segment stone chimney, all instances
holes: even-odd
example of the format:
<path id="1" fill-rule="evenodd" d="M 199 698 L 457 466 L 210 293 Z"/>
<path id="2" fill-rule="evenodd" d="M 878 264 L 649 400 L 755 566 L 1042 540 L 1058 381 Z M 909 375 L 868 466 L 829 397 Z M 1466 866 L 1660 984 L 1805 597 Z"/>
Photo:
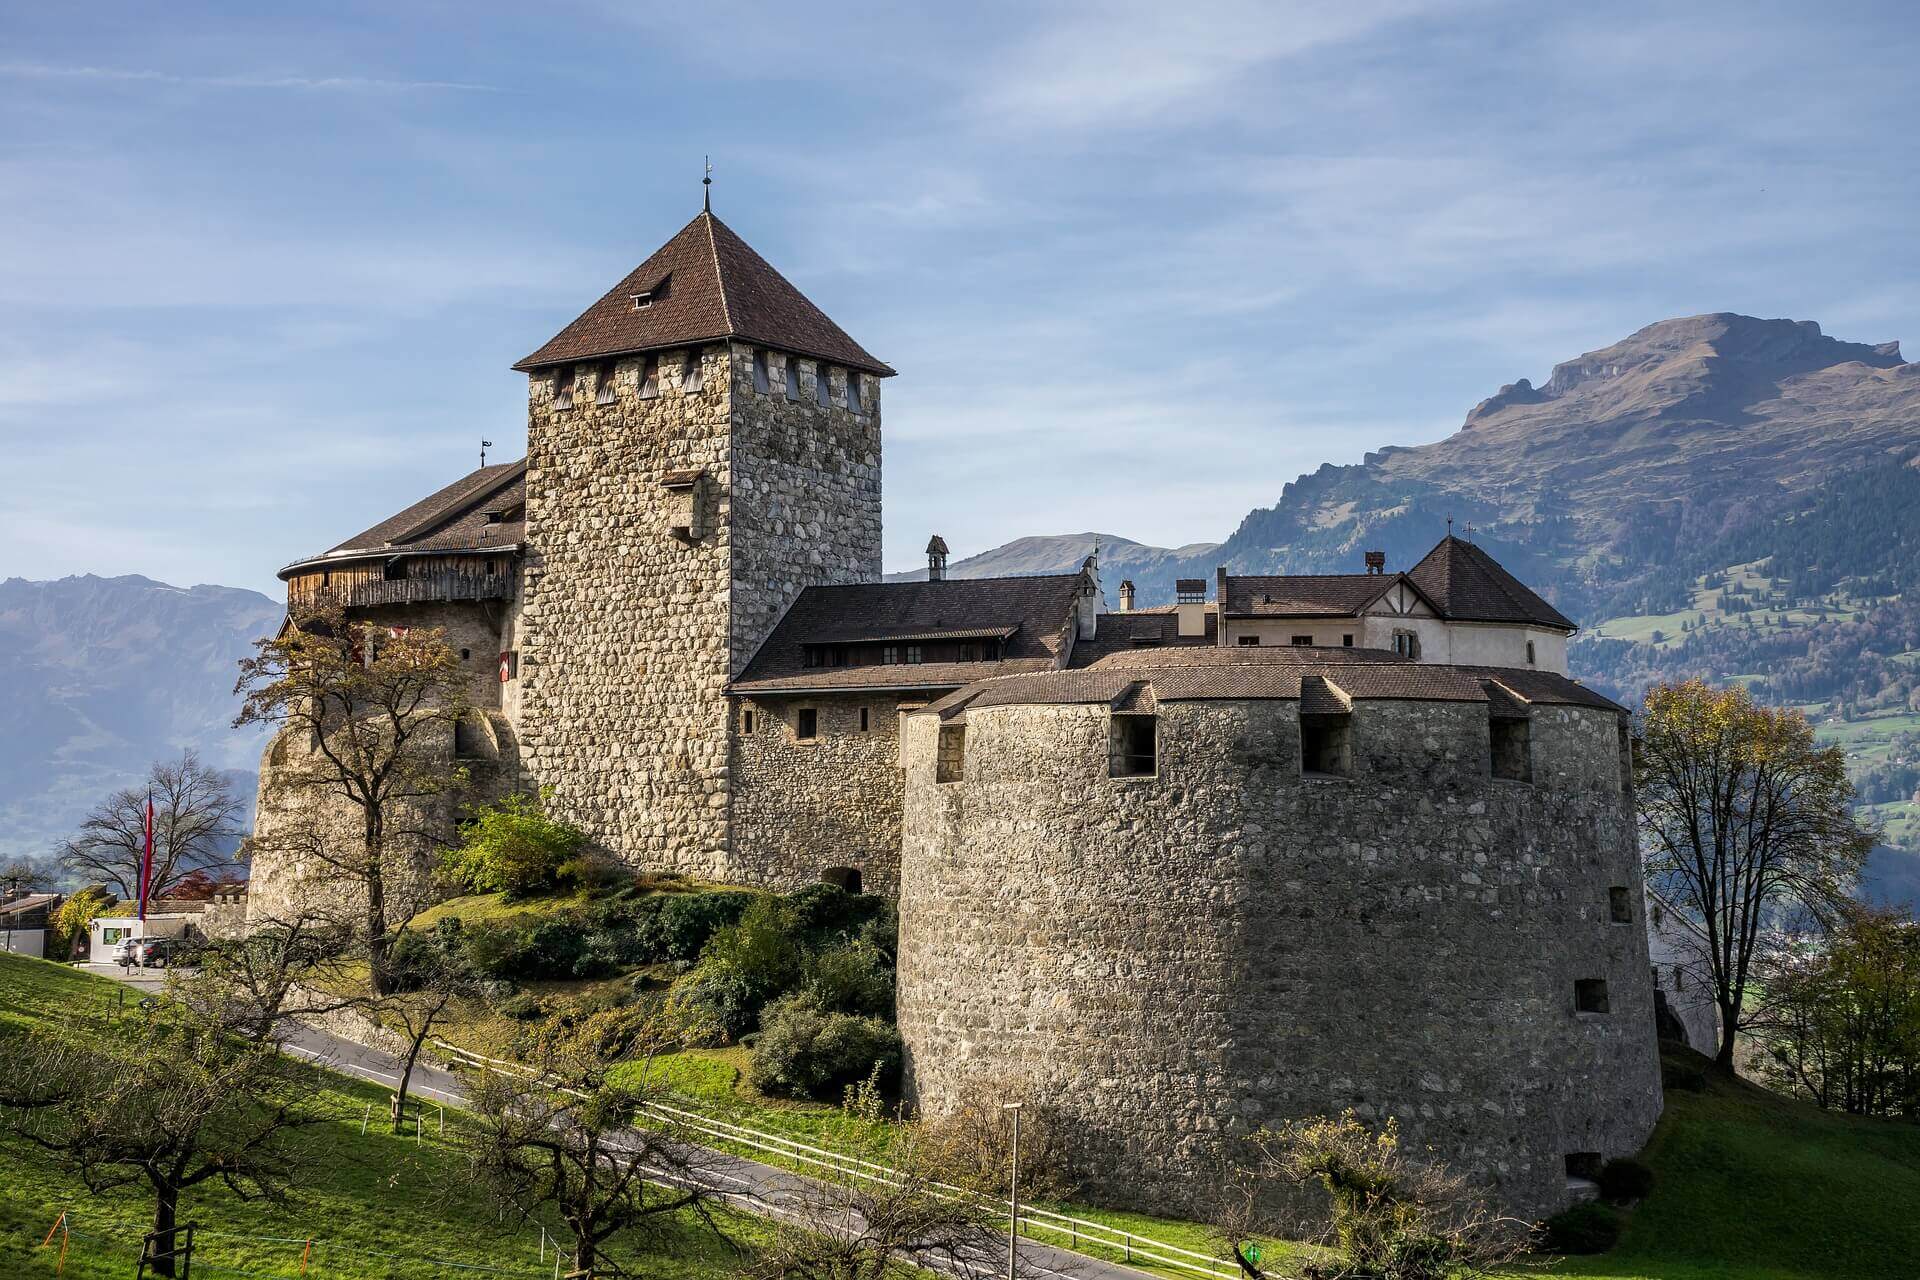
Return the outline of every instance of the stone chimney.
<path id="1" fill-rule="evenodd" d="M 1096 638 L 1098 611 L 1103 597 L 1099 583 L 1097 551 L 1084 559 L 1082 566 L 1082 579 L 1076 598 L 1075 610 L 1076 618 L 1076 640 L 1090 641 Z"/>
<path id="2" fill-rule="evenodd" d="M 947 573 L 948 546 L 940 536 L 936 534 L 930 540 L 926 548 L 928 559 L 928 581 L 942 581 L 946 579 Z"/>
<path id="3" fill-rule="evenodd" d="M 1134 610 L 1135 586 L 1131 579 L 1121 581 L 1118 588 L 1119 598 L 1119 612 L 1130 612 Z"/>
<path id="4" fill-rule="evenodd" d="M 1380 575 L 1384 573 L 1386 560 L 1386 556 L 1384 550 L 1369 550 L 1364 553 L 1366 572 L 1370 575 Z"/>

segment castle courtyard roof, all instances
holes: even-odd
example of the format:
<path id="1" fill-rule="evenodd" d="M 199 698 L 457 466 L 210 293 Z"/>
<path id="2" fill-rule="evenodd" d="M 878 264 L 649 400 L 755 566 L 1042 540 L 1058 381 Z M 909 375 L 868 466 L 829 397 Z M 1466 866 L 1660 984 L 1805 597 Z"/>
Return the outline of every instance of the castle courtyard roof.
<path id="1" fill-rule="evenodd" d="M 525 526 L 525 460 L 487 466 L 478 469 L 318 556 L 291 564 L 279 572 L 283 579 L 296 571 L 358 558 L 387 557 L 403 553 L 457 553 L 515 549 L 524 539 Z"/>
<path id="2" fill-rule="evenodd" d="M 884 377 L 895 371 L 865 350 L 719 219 L 705 210 L 542 347 L 512 367 L 527 372 L 550 366 L 734 338 L 821 359 Z"/>

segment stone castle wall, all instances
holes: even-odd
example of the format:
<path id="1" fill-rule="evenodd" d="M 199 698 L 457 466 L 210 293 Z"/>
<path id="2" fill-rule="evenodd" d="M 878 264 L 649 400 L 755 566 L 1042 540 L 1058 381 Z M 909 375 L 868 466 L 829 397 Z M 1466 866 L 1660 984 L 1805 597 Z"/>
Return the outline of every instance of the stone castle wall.
<path id="1" fill-rule="evenodd" d="M 1405 1140 L 1492 1186 L 1509 1210 L 1534 1216 L 1563 1204 L 1568 1153 L 1627 1154 L 1640 1148 L 1661 1108 L 1653 1017 L 1630 803 L 1621 774 L 1614 713 L 1563 707 L 1534 708 L 1532 785 L 1491 779 L 1486 706 L 1474 703 L 1356 702 L 1351 779 L 1302 779 L 1295 702 L 1161 703 L 1157 777 L 1108 778 L 1108 714 L 1099 706 L 1007 706 L 967 712 L 961 781 L 934 782 L 939 723 L 924 713 L 906 720 L 899 1007 L 911 1094 L 933 1114 L 990 1091 L 1059 1108 L 1094 1186 L 1109 1202 L 1198 1210 L 1222 1139 L 1294 1117 L 1356 1110 L 1373 1120 L 1397 1116 Z M 1576 1013 L 1575 980 L 1599 977 L 1608 982 L 1609 1013 Z M 1632 924 L 1611 922 L 1609 889 L 1621 885 L 1636 905 Z"/>
<path id="2" fill-rule="evenodd" d="M 834 695 L 803 698 L 744 698 L 737 713 L 733 777 L 733 860 L 743 881 L 789 890 L 819 881 L 828 868 L 857 868 L 865 892 L 897 893 L 902 789 L 898 701 L 885 695 Z M 804 706 L 817 710 L 817 732 L 812 742 L 796 737 L 796 711 Z M 745 714 L 753 712 L 753 728 L 746 728 Z"/>
<path id="3" fill-rule="evenodd" d="M 599 364 L 578 365 L 572 409 L 556 408 L 551 374 L 530 377 L 527 530 L 519 648 L 519 693 L 524 754 L 533 784 L 551 788 L 557 813 L 583 826 L 605 849 L 632 863 L 719 879 L 756 878 L 729 860 L 731 716 L 724 689 L 804 585 L 877 577 L 879 567 L 878 388 L 868 379 L 869 414 L 816 405 L 807 378 L 796 401 L 784 394 L 784 359 L 774 352 L 769 390 L 755 389 L 753 348 L 725 342 L 704 347 L 702 390 L 686 394 L 678 352 L 661 357 L 658 397 L 640 398 L 640 359 L 616 362 L 614 403 L 597 405 Z M 687 490 L 667 488 L 675 473 L 699 472 L 700 523 L 691 539 L 673 533 Z"/>

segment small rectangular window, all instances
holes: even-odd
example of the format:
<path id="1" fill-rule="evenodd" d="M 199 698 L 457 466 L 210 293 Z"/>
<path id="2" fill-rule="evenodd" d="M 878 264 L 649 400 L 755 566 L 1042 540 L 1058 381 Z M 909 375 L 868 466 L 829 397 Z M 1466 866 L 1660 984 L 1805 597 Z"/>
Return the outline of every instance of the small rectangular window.
<path id="1" fill-rule="evenodd" d="M 1257 635 L 1244 635 L 1239 637 L 1237 642 L 1240 647 L 1258 647 L 1261 643 L 1261 637 Z"/>
<path id="2" fill-rule="evenodd" d="M 1674 990 L 1678 992 L 1685 988 L 1685 970 L 1677 964 L 1672 967 L 1672 981 Z"/>
<path id="3" fill-rule="evenodd" d="M 1348 633 L 1343 635 L 1342 643 L 1344 647 L 1353 647 L 1355 639 L 1354 634 Z"/>
<path id="4" fill-rule="evenodd" d="M 1609 888 L 1609 916 L 1612 923 L 1621 924 L 1630 924 L 1633 920 L 1632 904 L 1629 889 L 1624 886 L 1614 886 Z"/>
<path id="5" fill-rule="evenodd" d="M 617 399 L 617 365 L 609 360 L 600 366 L 597 374 L 595 403 L 599 406 L 613 405 Z"/>
<path id="6" fill-rule="evenodd" d="M 919 664 L 923 662 L 923 654 L 922 647 L 918 644 L 907 644 L 905 648 L 905 662 L 909 664 Z"/>
<path id="7" fill-rule="evenodd" d="M 964 775 L 965 739 L 965 726 L 961 724 L 940 725 L 937 747 L 936 772 L 936 783 L 950 783 L 962 780 Z"/>
<path id="8" fill-rule="evenodd" d="M 1606 980 L 1597 978 L 1579 979 L 1575 984 L 1575 1002 L 1576 1012 L 1582 1014 L 1608 1014 L 1609 1004 Z"/>
<path id="9" fill-rule="evenodd" d="M 1155 775 L 1157 768 L 1157 717 L 1150 715 L 1125 714 L 1111 716 L 1110 737 L 1110 777 L 1138 777 Z"/>
<path id="10" fill-rule="evenodd" d="M 882 647 L 881 654 L 881 661 L 883 665 L 894 665 L 901 662 L 901 648 L 896 645 L 887 645 Z"/>
<path id="11" fill-rule="evenodd" d="M 768 352 L 762 350 L 756 350 L 753 355 L 753 380 L 755 392 L 768 393 L 771 387 Z"/>
<path id="12" fill-rule="evenodd" d="M 701 352 L 695 348 L 686 352 L 683 358 L 681 381 L 681 389 L 683 394 L 691 395 L 700 393 L 704 386 L 704 373 Z"/>
<path id="13" fill-rule="evenodd" d="M 789 357 L 784 360 L 785 380 L 785 395 L 788 400 L 798 402 L 801 398 L 800 378 L 798 362 L 795 358 Z"/>
<path id="14" fill-rule="evenodd" d="M 859 732 L 866 733 L 870 731 L 870 709 L 862 706 L 859 710 Z"/>
<path id="15" fill-rule="evenodd" d="M 575 378 L 573 370 L 569 367 L 556 373 L 554 380 L 553 395 L 553 407 L 557 410 L 565 410 L 573 408 L 573 402 Z"/>
<path id="16" fill-rule="evenodd" d="M 1565 1155 L 1565 1172 L 1567 1177 L 1589 1181 L 1598 1180 L 1603 1162 L 1602 1154 L 1598 1152 L 1576 1152 Z"/>
<path id="17" fill-rule="evenodd" d="M 846 403 L 849 410 L 856 413 L 862 412 L 864 408 L 862 392 L 863 377 L 859 372 L 849 369 L 846 374 Z"/>
<path id="18" fill-rule="evenodd" d="M 815 381 L 815 396 L 817 407 L 826 408 L 831 406 L 830 373 L 829 368 L 823 364 L 817 364 L 816 368 Z"/>
<path id="19" fill-rule="evenodd" d="M 1535 642 L 1531 640 L 1527 640 L 1525 648 L 1526 656 L 1526 661 L 1529 666 L 1536 665 L 1536 659 Z"/>
<path id="20" fill-rule="evenodd" d="M 1300 716 L 1301 769 L 1304 775 L 1344 777 L 1351 775 L 1351 714 L 1309 714 Z"/>
<path id="21" fill-rule="evenodd" d="M 795 730 L 796 738 L 803 741 L 813 740 L 817 737 L 818 721 L 817 709 L 811 708 L 803 708 L 796 711 Z"/>
<path id="22" fill-rule="evenodd" d="M 1617 733 L 1619 764 L 1619 779 L 1621 792 L 1626 793 L 1631 792 L 1633 771 L 1631 738 L 1627 720 L 1623 716 L 1617 720 Z"/>
<path id="23" fill-rule="evenodd" d="M 755 711 L 751 708 L 745 708 L 742 714 L 742 723 L 743 733 L 752 734 L 755 729 Z"/>
<path id="24" fill-rule="evenodd" d="M 657 356 L 648 356 L 644 358 L 640 376 L 639 398 L 645 400 L 659 398 L 659 361 Z"/>
<path id="25" fill-rule="evenodd" d="M 1314 638 L 1310 635 L 1292 635 L 1290 642 L 1293 647 L 1312 647 Z"/>
<path id="26" fill-rule="evenodd" d="M 1530 736 L 1530 720 L 1519 718 L 1489 718 L 1489 728 L 1492 777 L 1523 782 L 1532 782 Z"/>

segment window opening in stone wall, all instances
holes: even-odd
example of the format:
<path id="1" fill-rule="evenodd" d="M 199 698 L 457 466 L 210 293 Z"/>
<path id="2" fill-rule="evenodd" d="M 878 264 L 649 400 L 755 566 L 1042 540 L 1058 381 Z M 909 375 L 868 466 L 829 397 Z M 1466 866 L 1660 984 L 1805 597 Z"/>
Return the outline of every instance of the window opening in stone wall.
<path id="1" fill-rule="evenodd" d="M 1629 889 L 1625 886 L 1613 886 L 1608 889 L 1609 903 L 1609 918 L 1612 923 L 1621 924 L 1631 924 L 1633 919 L 1632 903 Z"/>
<path id="2" fill-rule="evenodd" d="M 817 708 L 803 708 L 796 711 L 795 734 L 797 739 L 805 741 L 813 740 L 817 737 L 818 723 Z"/>
<path id="3" fill-rule="evenodd" d="M 640 399 L 654 399 L 660 396 L 660 368 L 658 356 L 648 356 L 643 359 L 641 368 L 638 393 Z"/>
<path id="4" fill-rule="evenodd" d="M 858 867 L 826 867 L 821 874 L 822 883 L 836 887 L 850 894 L 860 894 L 862 890 L 862 875 Z"/>
<path id="5" fill-rule="evenodd" d="M 1604 1157 L 1598 1152 L 1572 1152 L 1565 1155 L 1565 1172 L 1567 1177 L 1593 1181 L 1598 1181 Z"/>
<path id="6" fill-rule="evenodd" d="M 1290 644 L 1294 647 L 1312 647 L 1314 638 L 1310 635 L 1293 635 L 1290 639 Z"/>
<path id="7" fill-rule="evenodd" d="M 1492 776 L 1499 779 L 1527 782 L 1532 782 L 1530 734 L 1530 720 L 1523 718 L 1490 717 L 1489 730 Z"/>
<path id="8" fill-rule="evenodd" d="M 753 356 L 753 377 L 754 389 L 760 393 L 768 393 L 771 388 L 768 352 L 756 349 Z"/>
<path id="9" fill-rule="evenodd" d="M 1310 714 L 1300 716 L 1301 765 L 1303 774 L 1313 776 L 1346 777 L 1351 775 L 1351 714 Z"/>
<path id="10" fill-rule="evenodd" d="M 1606 1014 L 1610 1011 L 1606 979 L 1594 978 L 1575 980 L 1575 1000 L 1576 1012 L 1582 1014 Z"/>
<path id="11" fill-rule="evenodd" d="M 599 368 L 595 401 L 597 406 L 606 406 L 616 403 L 617 397 L 616 383 L 617 369 L 615 362 L 609 361 L 602 364 Z"/>
<path id="12" fill-rule="evenodd" d="M 935 779 L 937 783 L 949 783 L 962 780 L 964 772 L 965 744 L 965 726 L 961 724 L 940 725 L 937 748 Z"/>
<path id="13" fill-rule="evenodd" d="M 798 361 L 789 356 L 784 362 L 785 378 L 785 392 L 787 400 L 798 402 L 801 398 L 800 379 Z"/>
<path id="14" fill-rule="evenodd" d="M 1154 775 L 1157 770 L 1157 717 L 1152 715 L 1117 714 L 1110 717 L 1110 777 L 1141 777 Z"/>
<path id="15" fill-rule="evenodd" d="M 846 374 L 846 403 L 849 410 L 856 413 L 862 412 L 864 407 L 862 392 L 863 376 L 856 371 L 849 369 Z"/>
<path id="16" fill-rule="evenodd" d="M 1393 633 L 1393 651 L 1400 656 L 1413 660 L 1419 660 L 1421 653 L 1420 638 L 1417 632 L 1402 630 L 1398 630 Z"/>
<path id="17" fill-rule="evenodd" d="M 460 651 L 460 660 L 464 662 L 470 660 L 471 654 L 471 650 L 463 647 Z"/>
<path id="18" fill-rule="evenodd" d="M 1632 746 L 1629 728 L 1625 718 L 1620 718 L 1617 724 L 1620 788 L 1623 793 L 1630 792 L 1632 785 Z"/>
<path id="19" fill-rule="evenodd" d="M 1240 647 L 1258 647 L 1261 643 L 1261 637 L 1257 635 L 1244 635 L 1239 637 L 1237 642 Z"/>
<path id="20" fill-rule="evenodd" d="M 482 754 L 478 727 L 465 715 L 453 722 L 454 754 L 457 759 L 478 759 Z"/>
<path id="21" fill-rule="evenodd" d="M 566 410 L 573 408 L 573 400 L 575 377 L 573 369 L 569 367 L 555 373 L 553 392 L 553 407 L 557 410 Z"/>
<path id="22" fill-rule="evenodd" d="M 870 731 L 870 709 L 862 706 L 859 710 L 859 732 L 866 733 Z"/>
<path id="23" fill-rule="evenodd" d="M 829 368 L 824 364 L 816 364 L 815 397 L 817 406 L 823 408 L 831 407 L 830 375 Z"/>
<path id="24" fill-rule="evenodd" d="M 690 349 L 684 354 L 681 378 L 681 389 L 684 394 L 696 394 L 702 392 L 704 385 L 703 363 L 700 350 Z"/>
<path id="25" fill-rule="evenodd" d="M 1685 975 L 1683 967 L 1677 964 L 1672 967 L 1672 985 L 1676 992 L 1684 989 L 1685 985 L 1684 979 Z"/>
<path id="26" fill-rule="evenodd" d="M 1536 658 L 1535 641 L 1528 640 L 1525 647 L 1526 651 L 1526 661 L 1529 666 L 1536 665 Z"/>
<path id="27" fill-rule="evenodd" d="M 742 731 L 747 734 L 752 734 L 755 729 L 755 711 L 751 708 L 744 708 L 742 714 Z"/>
<path id="28" fill-rule="evenodd" d="M 1355 638 L 1350 632 L 1343 635 L 1342 641 L 1343 647 L 1353 647 Z"/>

